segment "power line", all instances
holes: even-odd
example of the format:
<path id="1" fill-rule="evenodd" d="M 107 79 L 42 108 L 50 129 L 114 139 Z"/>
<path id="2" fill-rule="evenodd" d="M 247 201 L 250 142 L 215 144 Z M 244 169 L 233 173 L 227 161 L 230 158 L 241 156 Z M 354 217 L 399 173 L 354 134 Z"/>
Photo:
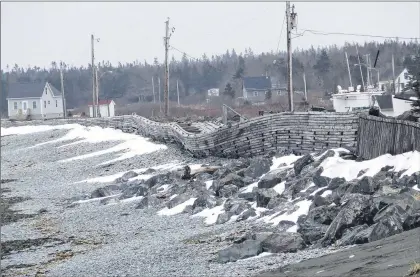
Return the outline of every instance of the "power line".
<path id="1" fill-rule="evenodd" d="M 276 53 L 278 53 L 281 39 L 283 31 L 284 24 L 285 22 L 286 17 L 284 14 L 283 21 L 280 34 L 278 41 Z"/>
<path id="2" fill-rule="evenodd" d="M 409 38 L 407 37 L 403 37 L 393 36 L 395 37 L 387 36 L 376 35 L 364 34 L 349 33 L 337 32 L 328 32 L 316 30 L 308 29 L 300 29 L 299 31 L 303 32 L 299 34 L 293 38 L 296 38 L 304 35 L 305 32 L 308 32 L 317 35 L 345 35 L 350 36 L 369 37 L 376 38 L 395 39 L 400 39 L 413 40 L 420 39 L 420 37 L 413 37 Z"/>

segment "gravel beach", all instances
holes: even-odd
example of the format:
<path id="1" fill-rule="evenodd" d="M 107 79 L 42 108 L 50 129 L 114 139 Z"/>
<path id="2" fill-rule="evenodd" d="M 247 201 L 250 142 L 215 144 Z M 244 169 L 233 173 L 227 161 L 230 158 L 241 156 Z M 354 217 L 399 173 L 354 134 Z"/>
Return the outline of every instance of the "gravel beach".
<path id="1" fill-rule="evenodd" d="M 212 158 L 197 160 L 185 155 L 177 148 L 170 145 L 165 149 L 104 165 L 99 164 L 116 158 L 119 153 L 110 153 L 83 159 L 62 162 L 62 160 L 110 148 L 118 144 L 118 142 L 83 143 L 57 148 L 73 141 L 60 142 L 30 148 L 36 144 L 56 139 L 65 135 L 68 130 L 55 130 L 29 134 L 4 136 L 1 140 L 1 179 L 11 181 L 2 183 L 2 202 L 18 197 L 17 201 L 12 201 L 8 208 L 9 214 L 25 214 L 10 222 L 2 221 L 2 276 L 250 276 L 305 259 L 322 256 L 339 249 L 310 249 L 295 253 L 264 255 L 225 264 L 218 263 L 215 258 L 218 250 L 222 249 L 229 244 L 223 237 L 262 223 L 252 222 L 238 222 L 209 226 L 205 226 L 202 218 L 191 218 L 187 213 L 173 216 L 159 216 L 156 209 L 135 209 L 136 201 L 121 201 L 114 204 L 103 205 L 100 201 L 90 201 L 74 204 L 76 200 L 83 199 L 95 189 L 109 184 L 94 182 L 79 182 L 91 178 L 110 175 L 125 171 L 171 163 L 188 164 L 203 164 L 221 160 Z M 204 239 L 195 240 L 197 236 Z"/>

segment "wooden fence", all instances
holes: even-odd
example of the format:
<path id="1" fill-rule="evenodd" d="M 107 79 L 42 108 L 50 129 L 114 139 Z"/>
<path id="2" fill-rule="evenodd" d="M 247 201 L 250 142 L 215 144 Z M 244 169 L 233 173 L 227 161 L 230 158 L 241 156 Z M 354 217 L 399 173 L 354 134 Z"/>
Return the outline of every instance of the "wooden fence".
<path id="1" fill-rule="evenodd" d="M 420 151 L 420 123 L 372 116 L 366 115 L 360 115 L 358 133 L 357 154 L 364 159 L 371 159 L 387 153 L 389 153 L 393 155 L 415 150 Z"/>

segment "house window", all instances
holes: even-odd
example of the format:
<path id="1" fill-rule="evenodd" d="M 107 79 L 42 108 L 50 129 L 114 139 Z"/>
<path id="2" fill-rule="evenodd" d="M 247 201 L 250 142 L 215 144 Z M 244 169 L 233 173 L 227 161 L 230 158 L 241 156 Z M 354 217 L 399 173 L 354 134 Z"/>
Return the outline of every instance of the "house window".
<path id="1" fill-rule="evenodd" d="M 50 104 L 50 101 L 48 101 L 48 104 Z"/>
<path id="2" fill-rule="evenodd" d="M 33 109 L 36 109 L 36 101 L 33 101 Z"/>
<path id="3" fill-rule="evenodd" d="M 47 103 L 48 102 L 44 101 L 44 108 L 46 108 Z"/>
<path id="4" fill-rule="evenodd" d="M 254 91 L 253 93 L 254 97 L 257 97 L 258 95 L 258 91 Z"/>
<path id="5" fill-rule="evenodd" d="M 47 94 L 47 88 L 45 88 L 45 94 Z"/>
<path id="6" fill-rule="evenodd" d="M 58 100 L 55 100 L 55 104 L 57 108 L 58 106 Z"/>
<path id="7" fill-rule="evenodd" d="M 14 110 L 17 110 L 18 107 L 17 102 L 14 102 Z"/>

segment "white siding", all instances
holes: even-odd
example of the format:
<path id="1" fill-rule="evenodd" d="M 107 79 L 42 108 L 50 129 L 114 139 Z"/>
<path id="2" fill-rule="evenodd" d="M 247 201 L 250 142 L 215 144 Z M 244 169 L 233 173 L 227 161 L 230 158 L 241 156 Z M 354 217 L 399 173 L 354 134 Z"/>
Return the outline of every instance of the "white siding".
<path id="1" fill-rule="evenodd" d="M 413 102 L 411 101 L 395 98 L 393 95 L 392 101 L 393 105 L 394 115 L 392 116 L 398 116 L 402 114 L 407 111 L 410 111 L 412 108 L 412 106 L 411 106 Z"/>
<path id="2" fill-rule="evenodd" d="M 25 99 L 8 99 L 8 114 L 9 118 L 14 118 L 19 116 L 20 112 L 23 114 L 23 103 L 25 100 L 28 104 L 27 109 L 28 107 L 28 113 L 36 118 L 40 117 L 41 113 L 40 99 L 34 98 L 27 98 Z M 14 109 L 14 103 L 17 103 L 17 109 Z M 33 105 L 33 104 L 35 101 L 35 109 Z"/>
<path id="3" fill-rule="evenodd" d="M 113 101 L 112 100 L 109 106 L 110 115 L 109 113 L 110 118 L 111 117 L 114 117 L 115 115 L 115 102 Z"/>
<path id="4" fill-rule="evenodd" d="M 55 97 L 54 98 L 51 89 L 47 85 L 44 89 L 41 99 L 41 102 L 42 108 L 41 108 L 43 116 L 46 118 L 64 117 L 63 116 L 63 111 L 62 98 L 61 96 Z"/>

